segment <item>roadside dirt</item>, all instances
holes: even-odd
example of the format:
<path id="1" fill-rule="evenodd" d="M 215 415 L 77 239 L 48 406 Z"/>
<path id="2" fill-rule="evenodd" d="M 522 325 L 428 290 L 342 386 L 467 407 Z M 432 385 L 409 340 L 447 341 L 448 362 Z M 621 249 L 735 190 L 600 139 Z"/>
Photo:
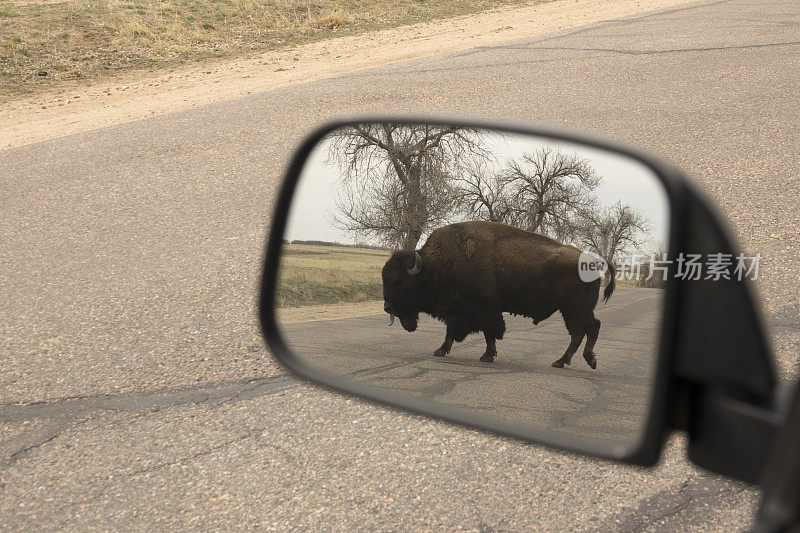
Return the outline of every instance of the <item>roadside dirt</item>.
<path id="1" fill-rule="evenodd" d="M 312 322 L 323 320 L 328 320 L 364 316 L 384 313 L 383 308 L 383 301 L 379 300 L 377 301 L 371 301 L 352 303 L 347 303 L 279 308 L 276 311 L 278 324 L 288 324 Z M 386 314 L 387 324 L 389 318 Z"/>
<path id="2" fill-rule="evenodd" d="M 315 80 L 343 73 L 399 61 L 494 44 L 687 3 L 689 0 L 555 0 L 548 3 L 494 10 L 478 14 L 323 41 L 292 49 L 272 52 L 226 62 L 209 62 L 179 70 L 156 73 L 128 72 L 102 84 L 85 87 L 76 86 L 42 96 L 17 100 L 0 105 L 0 149 L 20 146 L 66 135 L 181 110 L 258 91 Z"/>

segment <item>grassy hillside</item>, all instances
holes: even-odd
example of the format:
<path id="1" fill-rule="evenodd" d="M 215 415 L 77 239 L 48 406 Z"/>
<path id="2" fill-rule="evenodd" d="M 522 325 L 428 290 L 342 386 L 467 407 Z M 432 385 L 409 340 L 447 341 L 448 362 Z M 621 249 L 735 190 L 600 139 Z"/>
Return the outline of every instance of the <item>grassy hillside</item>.
<path id="1" fill-rule="evenodd" d="M 521 3 L 521 0 L 395 0 L 388 2 L 376 0 L 1 0 L 0 5 L 0 99 L 33 94 L 38 90 L 76 79 L 100 80 L 111 72 L 129 69 L 156 69 L 209 58 L 228 57 L 281 48 L 343 35 L 478 12 L 498 5 Z"/>

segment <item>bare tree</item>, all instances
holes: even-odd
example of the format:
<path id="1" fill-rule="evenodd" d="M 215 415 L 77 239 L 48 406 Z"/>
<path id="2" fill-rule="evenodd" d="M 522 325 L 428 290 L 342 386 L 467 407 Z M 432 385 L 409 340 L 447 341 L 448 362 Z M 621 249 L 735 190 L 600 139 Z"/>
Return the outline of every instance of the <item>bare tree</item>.
<path id="1" fill-rule="evenodd" d="M 459 174 L 453 181 L 455 202 L 467 217 L 515 225 L 516 221 L 516 212 L 512 203 L 511 183 L 505 179 L 494 169 L 490 168 L 485 158 L 473 158 L 464 164 Z"/>
<path id="2" fill-rule="evenodd" d="M 654 288 L 665 288 L 666 284 L 666 274 L 669 264 L 669 259 L 662 241 L 658 241 L 651 244 L 646 252 L 643 253 L 643 260 L 640 271 L 641 275 L 637 281 L 637 287 Z"/>
<path id="3" fill-rule="evenodd" d="M 616 260 L 618 254 L 640 246 L 645 242 L 650 226 L 649 222 L 645 216 L 628 205 L 618 201 L 617 203 L 604 209 L 596 209 L 583 213 L 584 221 L 578 229 L 578 236 L 582 245 L 597 253 L 607 261 L 612 262 Z"/>
<path id="4" fill-rule="evenodd" d="M 587 160 L 545 147 L 525 153 L 520 160 L 510 160 L 501 178 L 512 195 L 510 201 L 512 214 L 508 217 L 520 227 L 562 240 L 570 240 L 575 236 L 576 217 L 594 208 L 596 200 L 592 192 L 601 181 Z"/>
<path id="5" fill-rule="evenodd" d="M 329 161 L 334 160 L 342 170 L 342 188 L 336 200 L 338 211 L 334 221 L 337 226 L 366 238 L 373 238 L 388 246 L 409 250 L 415 249 L 422 235 L 434 226 L 443 222 L 451 215 L 454 199 L 451 186 L 452 176 L 461 158 L 474 154 L 486 154 L 480 146 L 480 134 L 477 130 L 446 126 L 381 123 L 359 125 L 340 129 L 330 135 Z"/>
<path id="6" fill-rule="evenodd" d="M 578 215 L 596 205 L 592 191 L 601 181 L 586 160 L 544 147 L 537 150 L 525 153 L 519 160 L 509 160 L 502 169 L 491 169 L 486 159 L 474 159 L 464 166 L 459 176 L 454 182 L 457 203 L 466 214 L 473 218 L 501 222 L 564 240 L 574 237 Z"/>

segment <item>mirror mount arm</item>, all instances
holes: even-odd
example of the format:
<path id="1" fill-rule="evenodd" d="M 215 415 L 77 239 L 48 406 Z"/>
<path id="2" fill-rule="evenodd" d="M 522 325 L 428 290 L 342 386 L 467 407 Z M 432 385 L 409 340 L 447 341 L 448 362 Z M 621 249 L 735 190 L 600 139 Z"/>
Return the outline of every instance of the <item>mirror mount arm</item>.
<path id="1" fill-rule="evenodd" d="M 683 380 L 679 385 L 682 393 L 675 397 L 680 399 L 682 407 L 673 411 L 681 415 L 670 420 L 670 428 L 686 431 L 689 437 L 688 454 L 692 462 L 712 471 L 751 483 L 759 483 L 777 435 L 785 420 L 784 412 L 776 407 L 767 407 L 732 397 L 721 390 L 705 387 Z"/>
<path id="2" fill-rule="evenodd" d="M 800 387 L 795 386 L 793 392 L 793 400 L 786 420 L 774 441 L 761 482 L 763 490 L 763 497 L 754 531 L 758 533 L 770 533 L 794 530 L 800 522 Z"/>
<path id="3" fill-rule="evenodd" d="M 688 431 L 688 455 L 693 462 L 712 471 L 753 483 L 759 480 L 779 426 L 784 417 L 778 407 L 776 370 L 757 311 L 745 280 L 737 280 L 732 276 L 730 280 L 678 280 L 676 321 L 675 356 L 673 363 L 669 428 Z M 701 194 L 690 187 L 686 199 L 678 250 L 686 254 L 700 254 L 703 258 L 715 253 L 730 254 L 735 261 L 736 249 L 718 222 L 720 218 Z"/>

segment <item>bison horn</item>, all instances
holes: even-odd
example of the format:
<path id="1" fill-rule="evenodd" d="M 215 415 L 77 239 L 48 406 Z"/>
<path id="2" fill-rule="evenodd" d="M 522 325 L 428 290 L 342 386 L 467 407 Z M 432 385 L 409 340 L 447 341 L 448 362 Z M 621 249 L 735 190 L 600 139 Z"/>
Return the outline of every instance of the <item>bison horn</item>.
<path id="1" fill-rule="evenodd" d="M 393 325 L 395 319 L 395 315 L 394 314 L 390 314 L 390 320 L 388 325 L 391 326 Z"/>
<path id="2" fill-rule="evenodd" d="M 415 263 L 413 267 L 407 270 L 407 273 L 412 276 L 419 274 L 423 265 L 422 259 L 418 252 L 415 252 Z"/>

